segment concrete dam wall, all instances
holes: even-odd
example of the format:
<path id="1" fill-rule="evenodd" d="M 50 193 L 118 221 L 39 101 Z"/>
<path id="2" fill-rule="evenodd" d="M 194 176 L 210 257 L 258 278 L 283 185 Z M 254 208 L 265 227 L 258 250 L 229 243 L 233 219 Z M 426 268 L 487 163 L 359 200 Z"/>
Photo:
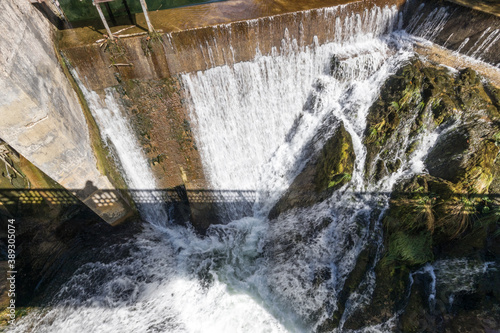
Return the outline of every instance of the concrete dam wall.
<path id="1" fill-rule="evenodd" d="M 165 33 L 160 40 L 161 48 L 145 55 L 143 37 L 122 39 L 123 47 L 131 66 L 114 66 L 108 56 L 98 44 L 90 44 L 79 46 L 70 43 L 63 46 L 63 52 L 79 71 L 85 76 L 90 87 L 95 90 L 116 85 L 116 74 L 123 79 L 156 79 L 183 73 L 193 72 L 223 65 L 228 65 L 253 59 L 257 54 L 270 55 L 274 52 L 279 52 L 284 40 L 296 40 L 299 48 L 309 47 L 329 42 L 342 41 L 352 37 L 356 30 L 372 29 L 374 36 L 394 27 L 376 25 L 376 16 L 391 15 L 389 9 L 393 6 L 397 10 L 404 4 L 403 0 L 382 1 L 378 0 L 363 0 L 325 8 L 313 9 L 253 19 Z M 90 57 L 94 61 L 83 64 L 81 58 Z M 159 56 L 158 51 L 163 48 L 164 54 Z"/>
<path id="2" fill-rule="evenodd" d="M 103 169 L 99 170 L 98 161 L 94 152 L 88 123 L 77 95 L 64 73 L 59 63 L 53 40 L 53 29 L 49 22 L 27 1 L 3 1 L 0 5 L 0 29 L 6 32 L 0 42 L 0 114 L 3 120 L 0 126 L 0 137 L 59 184 L 69 189 L 83 189 L 87 182 L 92 182 L 96 188 L 111 189 L 115 188 L 110 179 Z M 124 219 L 129 213 L 128 203 L 117 197 L 116 205 L 105 210 L 95 207 L 96 212 L 109 223 L 115 223 Z M 87 197 L 80 196 L 81 201 L 85 201 Z"/>
<path id="3" fill-rule="evenodd" d="M 500 66 L 500 17 L 492 14 L 462 6 L 450 1 L 441 2 L 437 2 L 426 0 L 412 0 L 407 3 L 405 10 L 405 23 L 404 28 L 411 34 L 437 44 L 445 48 L 472 58 L 480 60 L 497 67 Z"/>
<path id="4" fill-rule="evenodd" d="M 367 0 L 326 8 L 318 8 L 230 23 L 171 32 L 150 39 L 144 36 L 119 39 L 115 45 L 102 42 L 78 46 L 61 43 L 62 53 L 85 95 L 91 95 L 97 106 L 91 109 L 112 109 L 107 100 L 112 99 L 116 101 L 116 113 L 127 119 L 144 153 L 158 188 L 172 188 L 183 185 L 188 191 L 209 187 L 194 134 L 197 130 L 198 123 L 186 106 L 187 95 L 178 75 L 251 60 L 260 55 L 274 55 L 314 48 L 329 42 L 343 42 L 359 34 L 369 32 L 376 37 L 397 28 L 398 12 L 404 1 L 377 1 Z M 191 203 L 191 222 L 204 230 L 216 220 L 211 204 Z M 127 163 L 123 158 L 119 164 L 123 165 Z"/>

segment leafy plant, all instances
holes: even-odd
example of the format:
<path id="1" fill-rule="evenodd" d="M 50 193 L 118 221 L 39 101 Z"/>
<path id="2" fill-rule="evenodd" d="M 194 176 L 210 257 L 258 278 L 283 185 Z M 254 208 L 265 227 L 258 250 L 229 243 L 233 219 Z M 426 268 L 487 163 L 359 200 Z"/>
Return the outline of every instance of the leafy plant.
<path id="1" fill-rule="evenodd" d="M 426 195 L 419 198 L 416 203 L 417 216 L 416 217 L 418 221 L 422 222 L 426 225 L 428 230 L 432 233 L 434 232 L 436 224 L 436 220 L 434 210 L 433 208 L 436 202 L 436 197 Z"/>
<path id="2" fill-rule="evenodd" d="M 389 241 L 389 250 L 387 259 L 390 261 L 402 261 L 409 265 L 420 265 L 433 260 L 432 247 L 431 249 L 432 240 L 429 232 L 421 232 L 417 234 L 409 234 L 401 231 L 393 234 Z"/>
<path id="3" fill-rule="evenodd" d="M 367 139 L 367 143 L 372 143 L 376 141 L 379 135 L 386 123 L 385 119 L 382 119 L 382 121 L 372 126 L 369 130 L 369 134 Z"/>
<path id="4" fill-rule="evenodd" d="M 399 111 L 400 107 L 398 103 L 396 101 L 392 101 L 391 104 L 392 107 L 397 111 Z"/>
<path id="5" fill-rule="evenodd" d="M 328 185 L 328 188 L 332 188 L 341 183 L 345 183 L 350 181 L 352 179 L 352 175 L 349 173 L 342 173 L 344 174 L 339 174 L 334 176 L 330 181 Z"/>
<path id="6" fill-rule="evenodd" d="M 495 145 L 500 146 L 500 131 L 496 133 L 493 136 L 493 140 L 495 141 Z"/>

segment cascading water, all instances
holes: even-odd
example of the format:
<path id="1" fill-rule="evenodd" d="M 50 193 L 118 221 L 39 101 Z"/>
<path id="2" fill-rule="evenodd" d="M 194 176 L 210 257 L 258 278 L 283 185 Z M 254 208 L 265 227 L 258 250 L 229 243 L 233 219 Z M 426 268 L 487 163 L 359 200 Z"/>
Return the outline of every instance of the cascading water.
<path id="1" fill-rule="evenodd" d="M 369 244 L 381 248 L 380 218 L 388 204 L 389 193 L 397 180 L 424 171 L 423 157 L 439 135 L 432 129 L 402 143 L 392 143 L 390 157 L 403 161 L 394 174 L 376 181 L 365 173 L 366 149 L 363 143 L 367 114 L 385 80 L 413 55 L 411 44 L 397 33 L 390 34 L 399 17 L 396 8 L 385 8 L 364 16 L 365 22 L 354 16 L 337 26 L 342 32 L 333 43 L 300 47 L 295 39 L 284 40 L 282 48 L 267 56 L 257 55 L 253 61 L 183 75 L 182 79 L 189 94 L 198 143 L 210 184 L 214 189 L 255 190 L 258 198 L 251 214 L 210 228 L 205 238 L 200 238 L 190 230 L 174 225 L 166 225 L 167 215 L 163 209 L 142 210 L 143 218 L 162 229 L 149 228 L 133 242 L 108 249 L 113 252 L 130 251 L 128 257 L 109 263 L 91 263 L 81 267 L 57 295 L 50 309 L 32 313 L 18 323 L 12 332 L 69 332 L 83 331 L 106 332 L 164 331 L 189 332 L 298 332 L 314 330 L 337 309 L 336 300 L 362 249 Z M 310 159 L 336 130 L 341 122 L 352 137 L 356 160 L 352 180 L 326 200 L 311 207 L 290 210 L 271 222 L 266 218 L 269 211 Z M 147 163 L 110 89 L 104 99 L 80 85 L 103 135 L 117 154 L 130 188 L 155 189 L 155 184 Z M 349 315 L 369 300 L 375 284 L 373 269 L 348 299 L 339 330 Z M 419 147 L 408 157 L 404 157 L 403 151 L 416 141 Z M 391 322 L 367 330 L 391 330 Z M 407 133 L 411 118 L 396 130 Z M 373 35 L 373 26 L 390 28 Z M 330 74 L 332 56 L 339 62 Z"/>
<path id="2" fill-rule="evenodd" d="M 111 148 L 117 155 L 129 188 L 136 190 L 144 190 L 143 192 L 139 191 L 134 191 L 133 195 L 140 196 L 154 196 L 154 192 L 150 191 L 156 189 L 156 183 L 143 152 L 138 143 L 130 124 L 125 116 L 119 103 L 114 97 L 112 89 L 106 89 L 104 101 L 95 91 L 89 91 L 81 81 L 73 68 L 71 71 L 81 90 L 98 125 L 103 140 L 112 146 Z M 162 198 L 152 198 L 154 202 L 158 202 L 158 204 L 145 204 L 136 203 L 144 219 L 154 225 L 164 227 L 168 221 L 168 215 L 164 206 L 160 203 Z"/>
<path id="3" fill-rule="evenodd" d="M 444 5 L 435 7 L 429 12 L 425 11 L 430 4 L 421 3 L 412 14 L 406 27 L 407 32 L 418 39 L 426 41 L 435 42 L 445 29 L 450 20 L 455 16 L 461 18 L 460 14 L 454 15 L 460 11 L 456 8 L 454 9 L 449 6 Z M 462 40 L 458 46 L 454 46 L 450 45 L 450 41 L 456 32 L 448 32 L 454 29 L 446 30 L 449 34 L 442 46 L 446 48 L 451 48 L 457 54 L 462 54 L 468 58 L 477 61 L 486 61 L 485 57 L 492 47 L 500 41 L 500 29 L 488 27 L 482 31 L 478 39 L 474 39 L 475 35 L 470 35 Z M 500 63 L 490 62 L 490 64 L 498 67 Z M 409 5 L 417 0 L 409 0 Z"/>

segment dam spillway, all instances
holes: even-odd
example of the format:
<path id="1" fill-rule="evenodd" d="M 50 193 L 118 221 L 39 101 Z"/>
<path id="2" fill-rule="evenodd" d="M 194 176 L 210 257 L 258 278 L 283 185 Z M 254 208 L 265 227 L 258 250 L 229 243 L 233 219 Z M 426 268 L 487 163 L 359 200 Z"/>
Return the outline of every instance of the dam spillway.
<path id="1" fill-rule="evenodd" d="M 418 327 L 436 327 L 436 331 L 480 325 L 483 329 L 497 330 L 496 316 L 498 252 L 497 193 L 500 188 L 498 158 L 498 92 L 492 83 L 471 69 L 449 70 L 416 53 L 416 45 L 430 39 L 456 52 L 452 55 L 496 74 L 496 22 L 466 32 L 462 41 L 449 30 L 457 23 L 457 11 L 449 3 L 431 4 L 427 1 L 397 2 L 362 1 L 345 3 L 313 1 L 307 9 L 298 3 L 287 8 L 280 1 L 246 3 L 226 1 L 171 11 L 172 30 L 156 21 L 160 34 L 125 37 L 111 44 L 97 34 L 76 29 L 59 32 L 57 52 L 50 51 L 48 38 L 41 54 L 53 64 L 59 54 L 62 68 L 54 73 L 57 79 L 64 72 L 70 81 L 52 79 L 44 70 L 33 75 L 45 102 L 70 84 L 76 93 L 68 93 L 73 104 L 62 111 L 65 134 L 54 135 L 55 120 L 45 133 L 62 147 L 82 146 L 82 157 L 74 163 L 89 168 L 112 185 L 98 193 L 81 179 L 76 188 L 51 188 L 0 191 L 23 201 L 50 202 L 42 208 L 60 215 L 55 223 L 22 215 L 23 202 L 7 209 L 20 215 L 23 253 L 19 257 L 23 272 L 34 266 L 31 278 L 24 276 L 23 287 L 39 297 L 36 304 L 24 292 L 23 297 L 36 306 L 8 330 L 15 332 L 140 331 L 175 332 L 295 332 L 406 331 Z M 139 213 L 120 226 L 111 228 L 87 211 L 88 225 L 65 204 L 94 203 L 95 213 L 103 215 L 99 207 L 110 202 L 109 196 L 119 197 Z M 29 76 L 22 66 L 45 68 L 36 57 L 22 57 L 17 65 L 7 56 L 8 72 L 0 82 L 28 94 L 39 113 L 58 110 L 44 105 L 24 82 Z M 54 180 L 59 182 L 57 166 L 40 163 L 37 156 L 47 152 L 44 145 L 24 147 L 14 135 L 7 137 L 11 169 L 23 164 L 23 154 Z M 196 13 L 215 7 L 223 16 L 207 15 L 206 27 L 182 20 L 181 11 Z M 31 129 L 57 117 L 49 112 L 46 119 L 18 124 L 17 133 Z M 1 112 L 14 107 L 18 94 L 7 94 Z M 21 15 L 38 15 L 23 5 L 8 8 Z M 26 38 L 37 39 L 36 28 L 25 28 Z M 28 111 L 19 106 L 15 111 L 27 117 Z M 152 12 L 152 22 L 160 18 L 162 12 Z M 85 172 L 77 171 L 74 178 L 84 178 Z"/>

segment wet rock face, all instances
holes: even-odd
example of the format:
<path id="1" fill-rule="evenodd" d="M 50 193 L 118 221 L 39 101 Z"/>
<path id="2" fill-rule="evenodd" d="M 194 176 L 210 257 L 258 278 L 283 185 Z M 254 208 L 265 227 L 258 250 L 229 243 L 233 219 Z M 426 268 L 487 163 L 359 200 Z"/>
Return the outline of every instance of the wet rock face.
<path id="1" fill-rule="evenodd" d="M 350 134 L 346 130 L 341 122 L 333 135 L 325 144 L 319 154 L 312 158 L 301 173 L 297 176 L 288 190 L 269 213 L 269 218 L 274 219 L 287 210 L 298 207 L 308 207 L 329 197 L 333 191 L 339 188 L 350 180 L 353 172 L 355 157 Z"/>
<path id="2" fill-rule="evenodd" d="M 365 133 L 364 143 L 367 148 L 367 157 L 365 167 L 367 177 L 376 181 L 399 169 L 403 156 L 398 156 L 397 152 L 401 150 L 401 144 L 408 136 L 408 142 L 412 140 L 424 126 L 424 110 L 422 102 L 422 87 L 425 77 L 422 71 L 423 64 L 419 61 L 415 61 L 403 67 L 394 75 L 389 78 L 381 89 L 380 96 L 370 108 Z M 407 153 L 412 153 L 414 146 L 409 145 Z"/>
<path id="3" fill-rule="evenodd" d="M 487 84 L 483 84 L 477 74 L 469 69 L 464 69 L 454 81 L 452 87 L 452 92 L 448 93 L 449 101 L 441 100 L 439 105 L 433 111 L 437 109 L 451 109 L 454 105 L 448 105 L 454 102 L 457 117 L 452 121 L 445 122 L 443 132 L 436 144 L 429 153 L 426 160 L 426 166 L 430 174 L 460 184 L 464 190 L 480 193 L 486 192 L 494 177 L 495 172 L 493 166 L 499 150 L 497 143 L 496 135 L 500 131 L 499 122 L 500 116 L 496 93 L 496 89 Z"/>
<path id="4" fill-rule="evenodd" d="M 435 176 L 451 181 L 458 179 L 464 174 L 464 170 L 460 167 L 469 148 L 469 134 L 466 129 L 462 128 L 454 131 L 440 138 L 435 147 L 430 151 L 426 161 L 426 165 L 429 173 Z"/>
<path id="5" fill-rule="evenodd" d="M 448 49 L 477 58 L 496 66 L 500 59 L 500 43 L 492 42 L 500 25 L 500 18 L 496 13 L 500 12 L 497 0 L 467 0 L 445 1 L 423 0 L 408 1 L 404 14 L 404 29 L 413 35 L 425 38 Z M 489 37 L 492 43 L 484 42 Z M 438 21 L 440 24 L 431 24 Z"/>
<path id="6" fill-rule="evenodd" d="M 365 138 L 367 149 L 366 175 L 375 181 L 389 175 L 400 167 L 393 161 L 411 157 L 422 131 L 438 133 L 439 137 L 425 158 L 426 173 L 402 180 L 393 189 L 389 209 L 384 218 L 384 255 L 375 268 L 377 283 L 369 305 L 350 316 L 344 324 L 344 329 L 357 329 L 387 321 L 396 311 L 402 311 L 396 326 L 398 330 L 412 332 L 470 331 L 473 327 L 494 330 L 500 325 L 490 319 L 499 315 L 500 297 L 491 291 L 499 288 L 497 279 L 489 279 L 490 283 L 485 282 L 489 273 L 480 273 L 470 289 L 455 292 L 456 302 L 450 301 L 451 291 L 437 295 L 437 300 L 431 306 L 428 299 L 432 281 L 428 275 L 415 280 L 410 290 L 409 274 L 428 262 L 472 258 L 481 264 L 487 261 L 498 263 L 498 242 L 500 234 L 499 199 L 495 196 L 500 188 L 500 112 L 497 89 L 481 79 L 474 71 L 467 69 L 454 73 L 415 60 L 403 67 L 384 84 L 379 98 L 370 109 Z M 397 146 L 403 144 L 406 137 L 408 145 L 404 155 L 396 155 Z"/>
<path id="7" fill-rule="evenodd" d="M 402 68 L 384 84 L 379 98 L 370 109 L 365 134 L 365 143 L 367 147 L 367 156 L 366 165 L 367 177 L 377 180 L 390 174 L 397 170 L 401 164 L 401 160 L 410 157 L 418 143 L 417 137 L 421 132 L 435 130 L 441 134 L 436 145 L 431 150 L 425 162 L 430 174 L 454 182 L 469 179 L 468 186 L 484 192 L 492 178 L 492 174 L 487 171 L 491 169 L 497 150 L 494 137 L 498 131 L 498 120 L 500 116 L 498 109 L 498 91 L 487 83 L 483 83 L 477 73 L 470 69 L 466 69 L 457 74 L 449 73 L 446 69 L 424 65 L 420 60 L 415 60 Z M 407 144 L 405 156 L 397 155 L 402 144 Z"/>

